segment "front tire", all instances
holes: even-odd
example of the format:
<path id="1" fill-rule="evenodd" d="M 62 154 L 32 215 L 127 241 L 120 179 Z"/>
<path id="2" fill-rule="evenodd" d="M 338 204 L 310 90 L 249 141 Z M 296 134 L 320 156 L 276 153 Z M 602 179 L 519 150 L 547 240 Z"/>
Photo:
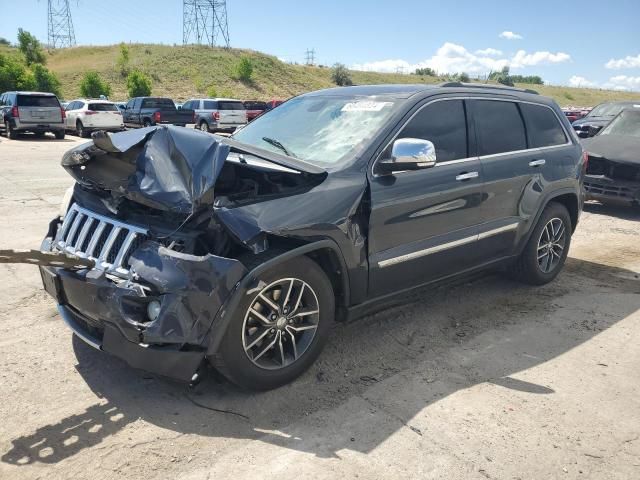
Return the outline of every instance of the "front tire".
<path id="1" fill-rule="evenodd" d="M 326 342 L 335 311 L 335 301 L 332 285 L 322 269 L 308 257 L 302 256 L 278 265 L 260 276 L 259 288 L 248 292 L 240 302 L 228 328 L 219 351 L 212 360 L 213 366 L 232 382 L 241 387 L 252 390 L 268 390 L 289 383 L 307 370 L 319 355 Z"/>
<path id="2" fill-rule="evenodd" d="M 564 266 L 570 245 L 572 230 L 572 222 L 567 208 L 562 204 L 551 202 L 544 209 L 520 257 L 516 262 L 514 270 L 516 278 L 524 283 L 535 285 L 543 285 L 552 281 L 557 276 Z"/>

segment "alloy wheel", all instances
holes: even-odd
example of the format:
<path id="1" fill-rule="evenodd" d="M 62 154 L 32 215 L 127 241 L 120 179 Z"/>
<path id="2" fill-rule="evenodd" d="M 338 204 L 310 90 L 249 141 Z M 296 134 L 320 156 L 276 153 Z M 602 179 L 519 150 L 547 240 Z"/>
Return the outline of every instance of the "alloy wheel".
<path id="1" fill-rule="evenodd" d="M 264 369 L 277 370 L 293 364 L 308 350 L 315 336 L 319 319 L 319 304 L 317 295 L 308 283 L 296 278 L 285 278 L 273 282 L 262 289 L 255 297 L 245 314 L 242 331 L 244 352 L 254 365 Z"/>
<path id="2" fill-rule="evenodd" d="M 538 266 L 543 273 L 551 273 L 558 265 L 562 257 L 566 243 L 566 230 L 563 221 L 559 218 L 555 217 L 548 221 L 541 233 L 537 246 L 537 252 Z"/>

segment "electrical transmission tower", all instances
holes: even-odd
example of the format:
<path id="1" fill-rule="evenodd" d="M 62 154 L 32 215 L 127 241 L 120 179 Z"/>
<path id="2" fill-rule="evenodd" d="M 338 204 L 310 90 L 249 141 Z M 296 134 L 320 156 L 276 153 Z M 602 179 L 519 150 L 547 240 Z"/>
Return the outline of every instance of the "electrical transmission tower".
<path id="1" fill-rule="evenodd" d="M 76 46 L 76 42 L 69 4 L 69 0 L 48 0 L 48 43 L 50 48 L 67 47 Z"/>
<path id="2" fill-rule="evenodd" d="M 315 63 L 315 49 L 310 49 L 312 50 L 307 49 L 305 54 L 306 56 L 306 64 L 309 65 L 314 65 Z"/>
<path id="3" fill-rule="evenodd" d="M 226 0 L 183 0 L 183 44 L 195 43 L 200 44 L 206 44 L 212 47 L 217 45 L 218 36 L 222 36 L 222 45 L 228 48 L 230 45 L 227 16 L 227 11 Z"/>

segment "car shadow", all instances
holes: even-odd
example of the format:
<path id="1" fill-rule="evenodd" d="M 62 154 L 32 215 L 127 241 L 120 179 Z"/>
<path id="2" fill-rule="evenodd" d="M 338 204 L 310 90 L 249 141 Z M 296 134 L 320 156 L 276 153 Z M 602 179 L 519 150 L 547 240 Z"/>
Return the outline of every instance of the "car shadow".
<path id="1" fill-rule="evenodd" d="M 562 302 L 575 307 L 575 288 L 566 287 L 568 277 L 583 290 L 640 294 L 640 283 L 636 272 L 570 258 L 560 278 L 547 286 L 534 288 L 517 284 L 495 274 L 462 280 L 454 285 L 420 290 L 405 297 L 402 307 L 393 307 L 347 324 L 338 324 L 323 354 L 307 373 L 291 384 L 273 391 L 259 393 L 242 391 L 211 375 L 194 389 L 134 370 L 119 360 L 92 349 L 73 336 L 73 347 L 78 360 L 77 370 L 99 399 L 97 403 L 83 411 L 13 440 L 11 449 L 2 455 L 1 460 L 9 464 L 55 463 L 96 445 L 138 418 L 169 431 L 212 437 L 254 439 L 322 457 L 335 457 L 342 448 L 367 453 L 381 444 L 428 405 L 460 390 L 485 382 L 505 388 L 537 395 L 554 395 L 553 388 L 512 378 L 517 373 L 553 359 L 575 348 L 640 309 L 640 295 L 630 295 L 626 303 L 586 321 L 579 315 L 564 317 Z M 393 417 L 367 416 L 366 435 L 353 435 L 353 424 L 331 425 L 331 436 L 322 427 L 302 428 L 295 423 L 309 416 L 349 407 L 354 400 L 366 403 L 376 391 L 390 397 L 402 412 Z"/>
<path id="2" fill-rule="evenodd" d="M 27 142 L 25 141 L 34 142 L 51 142 L 51 141 L 59 143 L 74 142 L 74 140 L 68 138 L 60 139 L 56 139 L 53 134 L 48 134 L 48 133 L 41 137 L 37 136 L 34 134 L 25 133 L 23 134 L 18 134 L 16 140 L 10 140 L 14 142 L 16 141 Z M 3 140 L 7 140 L 5 137 Z"/>
<path id="3" fill-rule="evenodd" d="M 640 221 L 640 207 L 636 206 L 621 206 L 591 202 L 586 202 L 583 207 L 583 211 L 591 213 L 610 216 L 621 219 L 626 220 Z"/>

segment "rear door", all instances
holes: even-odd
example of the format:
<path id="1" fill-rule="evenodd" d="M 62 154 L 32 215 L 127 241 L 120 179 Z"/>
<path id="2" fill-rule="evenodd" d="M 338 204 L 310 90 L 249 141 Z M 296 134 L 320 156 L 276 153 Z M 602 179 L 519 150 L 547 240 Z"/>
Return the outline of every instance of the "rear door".
<path id="1" fill-rule="evenodd" d="M 19 110 L 20 120 L 21 124 L 62 124 L 62 110 L 58 100 L 54 95 L 28 94 L 17 94 L 17 105 Z"/>
<path id="2" fill-rule="evenodd" d="M 407 288 L 465 270 L 482 261 L 475 249 L 478 227 L 482 220 L 482 174 L 480 162 L 470 149 L 469 139 L 470 133 L 464 99 L 443 99 L 424 104 L 400 131 L 396 138 L 417 138 L 430 140 L 436 148 L 437 162 L 434 167 L 422 170 L 399 172 L 392 175 L 379 175 L 374 172 L 370 178 L 371 194 L 371 212 L 369 230 L 369 289 L 372 297 Z M 380 158 L 387 158 L 390 153 L 390 144 Z"/>
<path id="3" fill-rule="evenodd" d="M 241 101 L 230 101 L 220 100 L 217 102 L 220 116 L 219 124 L 223 126 L 227 125 L 232 126 L 242 125 L 245 124 L 247 119 L 246 114 L 246 109 Z"/>
<path id="4" fill-rule="evenodd" d="M 556 123 L 560 131 L 550 131 L 546 133 L 532 135 L 531 128 L 533 124 L 555 118 L 555 114 L 549 107 L 532 105 L 511 100 L 487 99 L 477 99 L 469 102 L 477 136 L 479 155 L 485 177 L 485 185 L 484 194 L 486 198 L 483 208 L 483 224 L 480 229 L 478 248 L 488 259 L 512 255 L 519 240 L 530 228 L 529 222 L 538 210 L 542 193 L 545 189 L 545 173 L 548 169 L 546 153 L 536 146 L 547 143 L 547 134 L 556 139 L 551 142 L 567 143 L 567 139 L 560 125 Z"/>

